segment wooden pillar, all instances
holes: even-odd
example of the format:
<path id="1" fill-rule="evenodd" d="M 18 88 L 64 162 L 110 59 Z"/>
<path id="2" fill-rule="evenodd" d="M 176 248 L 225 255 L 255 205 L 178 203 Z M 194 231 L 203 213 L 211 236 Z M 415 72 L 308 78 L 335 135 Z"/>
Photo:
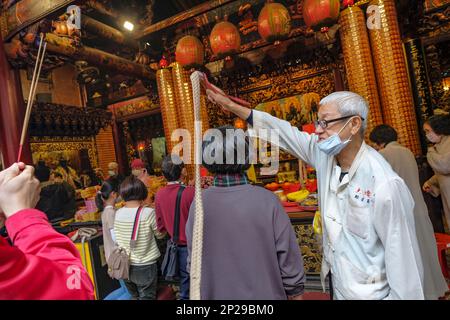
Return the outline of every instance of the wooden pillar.
<path id="1" fill-rule="evenodd" d="M 11 68 L 6 58 L 4 50 L 3 40 L 0 34 L 0 123 L 0 146 L 3 157 L 5 167 L 9 166 L 17 161 L 18 152 L 26 105 L 25 104 L 23 98 L 19 71 Z M 23 148 L 21 160 L 27 164 L 32 164 L 31 150 L 28 136 L 27 135 Z"/>

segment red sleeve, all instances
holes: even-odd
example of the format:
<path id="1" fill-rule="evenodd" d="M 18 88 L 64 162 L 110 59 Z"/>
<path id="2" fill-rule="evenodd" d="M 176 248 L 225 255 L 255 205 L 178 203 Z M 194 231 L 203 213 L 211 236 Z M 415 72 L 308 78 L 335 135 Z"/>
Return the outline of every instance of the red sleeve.
<path id="1" fill-rule="evenodd" d="M 93 299 L 93 285 L 81 262 L 78 251 L 70 239 L 54 230 L 48 222 L 46 215 L 37 210 L 27 209 L 19 212 L 6 220 L 6 227 L 11 240 L 14 245 L 10 246 L 4 239 L 0 239 L 0 299 L 21 299 L 66 300 Z"/>
<path id="2" fill-rule="evenodd" d="M 157 226 L 158 231 L 161 233 L 167 232 L 162 215 L 161 204 L 161 199 L 160 201 L 161 195 L 160 191 L 159 193 L 158 191 L 155 197 L 155 210 Z"/>

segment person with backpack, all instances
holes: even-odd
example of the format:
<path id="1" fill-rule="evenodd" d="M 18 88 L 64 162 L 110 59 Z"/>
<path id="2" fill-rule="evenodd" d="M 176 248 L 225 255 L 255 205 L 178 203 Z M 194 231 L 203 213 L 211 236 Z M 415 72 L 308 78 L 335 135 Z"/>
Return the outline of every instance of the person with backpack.
<path id="1" fill-rule="evenodd" d="M 102 212 L 101 218 L 102 222 L 103 240 L 106 261 L 109 261 L 112 252 L 116 244 L 116 241 L 114 231 L 114 223 L 116 211 L 115 205 L 119 196 L 119 180 L 115 178 L 110 178 L 102 184 L 101 188 L 98 192 L 95 200 L 97 208 Z M 121 287 L 106 297 L 105 300 L 127 300 L 131 297 L 123 280 L 119 280 Z"/>
<path id="2" fill-rule="evenodd" d="M 178 156 L 170 155 L 164 158 L 162 164 L 162 171 L 164 176 L 168 182 L 167 186 L 158 191 L 155 198 L 155 205 L 158 230 L 161 232 L 167 232 L 170 236 L 170 240 L 177 248 L 178 272 L 178 276 L 180 280 L 180 299 L 185 300 L 189 299 L 189 273 L 187 270 L 187 259 L 188 255 L 185 229 L 188 218 L 191 205 L 194 199 L 195 190 L 194 187 L 185 187 L 182 182 L 186 175 L 186 171 L 184 164 Z"/>
<path id="3" fill-rule="evenodd" d="M 160 256 L 160 252 L 157 245 L 155 237 L 161 238 L 165 235 L 159 233 L 157 229 L 155 212 L 154 209 L 143 206 L 144 201 L 147 197 L 148 193 L 147 189 L 143 182 L 134 176 L 130 176 L 124 180 L 120 187 L 119 191 L 120 195 L 125 202 L 124 207 L 116 211 L 114 226 L 114 232 L 116 239 L 117 245 L 125 250 L 129 256 L 129 272 L 128 279 L 124 279 L 127 288 L 133 299 L 142 300 L 152 300 L 156 299 L 157 285 L 157 261 Z"/>

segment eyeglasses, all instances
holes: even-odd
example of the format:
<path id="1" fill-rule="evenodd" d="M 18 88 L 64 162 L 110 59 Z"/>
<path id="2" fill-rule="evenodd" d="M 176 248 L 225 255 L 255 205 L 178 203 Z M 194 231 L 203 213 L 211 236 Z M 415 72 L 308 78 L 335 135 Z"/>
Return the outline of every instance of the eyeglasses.
<path id="1" fill-rule="evenodd" d="M 357 116 L 358 115 L 349 115 L 351 116 L 346 116 L 330 120 L 318 120 L 314 121 L 314 124 L 317 129 L 319 126 L 323 129 L 326 129 L 330 123 L 336 122 L 342 120 Z M 364 120 L 364 118 L 360 117 L 362 120 L 363 122 Z"/>

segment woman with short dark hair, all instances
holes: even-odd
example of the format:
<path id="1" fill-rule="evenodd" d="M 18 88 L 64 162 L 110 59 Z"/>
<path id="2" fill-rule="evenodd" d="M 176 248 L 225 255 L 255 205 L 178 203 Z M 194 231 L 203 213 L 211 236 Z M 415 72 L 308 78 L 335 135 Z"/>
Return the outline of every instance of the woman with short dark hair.
<path id="1" fill-rule="evenodd" d="M 155 237 L 162 238 L 163 236 L 157 231 L 156 220 L 154 209 L 143 206 L 143 202 L 147 198 L 148 192 L 144 183 L 134 176 L 130 176 L 125 179 L 120 186 L 119 193 L 125 203 L 124 207 L 117 211 L 114 224 L 114 232 L 117 244 L 126 250 L 130 255 L 130 262 L 129 279 L 125 281 L 127 288 L 133 299 L 144 300 L 152 300 L 156 299 L 157 280 L 157 261 L 160 256 L 160 254 Z M 135 218 L 137 221 L 137 236 L 135 248 L 131 249 L 130 244 Z"/>
<path id="2" fill-rule="evenodd" d="M 428 140 L 435 145 L 428 149 L 427 158 L 428 162 L 436 174 L 423 185 L 423 190 L 437 197 L 440 193 L 443 204 L 447 227 L 447 232 L 450 232 L 450 115 L 436 115 L 427 120 L 423 127 Z"/>
<path id="3" fill-rule="evenodd" d="M 201 299 L 294 299 L 301 299 L 304 289 L 305 276 L 301 254 L 290 220 L 277 197 L 271 192 L 263 188 L 250 185 L 245 172 L 250 166 L 250 154 L 249 139 L 243 132 L 228 126 L 217 129 L 224 139 L 216 137 L 203 141 L 203 164 L 214 176 L 214 185 L 203 192 L 204 222 L 204 233 L 202 271 Z M 195 201 L 191 207 L 186 230 L 189 252 L 192 248 Z"/>

